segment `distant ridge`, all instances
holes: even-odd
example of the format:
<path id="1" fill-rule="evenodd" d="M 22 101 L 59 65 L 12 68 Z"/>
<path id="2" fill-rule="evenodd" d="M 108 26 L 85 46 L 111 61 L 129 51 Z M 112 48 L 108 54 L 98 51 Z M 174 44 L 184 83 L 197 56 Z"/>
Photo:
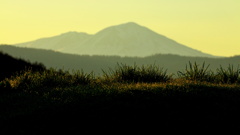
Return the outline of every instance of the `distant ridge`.
<path id="1" fill-rule="evenodd" d="M 15 46 L 32 48 L 47 49 L 71 54 L 90 55 L 124 56 L 135 57 L 142 57 L 151 56 L 157 54 L 173 54 L 182 56 L 203 57 L 215 57 L 215 56 L 199 51 L 178 43 L 175 41 L 157 33 L 145 27 L 132 22 L 122 24 L 108 27 L 104 29 L 93 35 L 85 33 L 71 32 L 65 33 L 54 37 L 44 38 L 37 40 L 19 44 L 15 44 Z"/>
<path id="2" fill-rule="evenodd" d="M 86 73 L 94 72 L 96 76 L 97 75 L 101 75 L 103 73 L 102 70 L 109 71 L 109 68 L 114 69 L 118 63 L 123 63 L 128 65 L 132 65 L 137 64 L 138 66 L 147 65 L 154 65 L 165 68 L 169 74 L 173 73 L 177 76 L 177 71 L 181 71 L 185 70 L 186 66 L 189 62 L 189 61 L 193 63 L 196 62 L 200 65 L 205 61 L 206 65 L 210 64 L 208 69 L 214 71 L 221 65 L 224 68 L 228 68 L 229 64 L 233 64 L 235 68 L 240 64 L 240 56 L 228 57 L 211 58 L 201 57 L 194 57 L 165 54 L 160 54 L 142 58 L 134 57 L 107 56 L 100 56 L 78 55 L 70 54 L 58 52 L 50 50 L 40 49 L 27 48 L 17 47 L 9 45 L 0 45 L 0 51 L 8 54 L 16 58 L 20 58 L 32 62 L 39 62 L 43 64 L 48 68 L 62 69 L 70 71 L 75 70 L 82 70 Z"/>

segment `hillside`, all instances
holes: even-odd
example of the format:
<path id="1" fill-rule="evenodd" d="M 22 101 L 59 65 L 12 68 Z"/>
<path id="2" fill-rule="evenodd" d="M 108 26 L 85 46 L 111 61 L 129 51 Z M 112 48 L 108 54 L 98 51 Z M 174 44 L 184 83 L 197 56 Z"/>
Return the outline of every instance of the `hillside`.
<path id="1" fill-rule="evenodd" d="M 68 54 L 47 50 L 39 49 L 23 48 L 6 45 L 1 45 L 0 50 L 14 57 L 23 59 L 28 60 L 31 62 L 40 62 L 44 64 L 47 68 L 51 67 L 61 69 L 72 71 L 73 70 L 82 70 L 87 73 L 93 72 L 97 75 L 101 74 L 103 70 L 107 70 L 110 68 L 114 69 L 118 63 L 123 63 L 129 65 L 149 65 L 154 64 L 158 66 L 168 70 L 168 73 L 172 73 L 177 74 L 177 70 L 178 71 L 184 70 L 189 61 L 192 62 L 196 62 L 199 64 L 205 63 L 210 65 L 209 69 L 213 70 L 213 71 L 221 65 L 225 68 L 232 64 L 236 67 L 240 64 L 240 57 L 238 56 L 232 57 L 212 58 L 194 57 L 190 57 L 174 55 L 155 55 L 143 58 L 133 57 L 106 56 L 100 56 L 78 55 Z"/>
<path id="2" fill-rule="evenodd" d="M 0 60 L 2 64 L 1 63 L 0 70 L 0 81 L 2 81 L 4 79 L 16 74 L 18 72 L 28 69 L 32 69 L 34 71 L 44 70 L 45 68 L 42 64 L 38 63 L 34 62 L 36 63 L 31 63 L 26 61 L 22 59 L 16 58 L 18 59 L 11 57 L 13 56 L 11 56 L 0 51 Z"/>
<path id="3" fill-rule="evenodd" d="M 112 26 L 106 28 L 93 35 L 85 34 L 87 33 L 70 32 L 62 34 L 57 36 L 40 39 L 24 43 L 16 44 L 14 46 L 23 47 L 43 49 L 48 49 L 60 52 L 83 55 L 96 55 L 119 56 L 140 57 L 144 57 L 153 55 L 158 54 L 171 54 L 184 56 L 205 57 L 214 57 L 214 56 L 199 51 L 181 44 L 169 38 L 159 34 L 153 31 L 146 27 L 145 27 L 132 22 L 128 23 Z"/>
<path id="4" fill-rule="evenodd" d="M 147 134 L 178 133 L 213 132 L 232 131 L 235 133 L 239 131 L 240 109 L 240 83 L 239 68 L 236 72 L 238 75 L 234 82 L 224 81 L 225 76 L 213 76 L 212 81 L 202 80 L 187 77 L 174 79 L 161 73 L 161 71 L 155 70 L 156 75 L 150 70 L 142 70 L 147 80 L 139 80 L 138 76 L 139 72 L 133 72 L 132 67 L 124 68 L 127 74 L 114 74 L 97 78 L 80 73 L 74 74 L 69 74 L 68 72 L 58 71 L 52 69 L 41 72 L 36 72 L 28 71 L 15 77 L 0 83 L 0 132 L 2 135 L 15 134 L 33 135 L 52 134 L 118 134 Z M 156 79 L 155 75 L 159 76 L 161 79 Z"/>
<path id="5" fill-rule="evenodd" d="M 28 70 L 19 74 L 15 74 L 11 71 L 15 76 L 0 82 L 0 134 L 30 134 L 41 135 L 46 133 L 53 134 L 97 134 L 101 133 L 108 134 L 159 134 L 167 132 L 169 133 L 204 132 L 233 131 L 235 132 L 239 130 L 240 108 L 240 69 L 234 70 L 223 70 L 219 74 L 198 73 L 204 68 L 198 67 L 193 67 L 193 71 L 178 78 L 174 78 L 170 75 L 165 74 L 164 70 L 159 70 L 153 66 L 150 68 L 144 68 L 144 66 L 124 66 L 124 65 L 103 76 L 97 77 L 91 74 L 86 74 L 83 72 L 75 72 L 74 74 L 60 70 L 51 69 L 38 72 L 32 70 Z M 35 60 L 45 62 L 50 67 L 64 65 L 69 67 L 78 69 L 81 67 L 85 71 L 93 69 L 100 70 L 98 66 L 106 67 L 112 64 L 112 68 L 116 66 L 116 62 L 120 61 L 129 65 L 136 63 L 145 64 L 153 64 L 163 66 L 169 70 L 184 68 L 189 61 L 205 62 L 210 64 L 219 68 L 219 64 L 226 66 L 230 63 L 235 65 L 239 64 L 240 56 L 228 58 L 218 58 L 186 57 L 174 55 L 156 55 L 144 58 L 99 56 L 84 56 L 68 54 L 45 50 L 38 49 L 22 48 L 11 46 L 0 46 L 0 50 L 8 53 L 16 58 L 0 53 L 0 60 L 4 62 L 5 69 L 1 69 L 2 73 L 7 73 L 12 68 L 19 68 L 30 63 L 19 59 L 19 57 L 33 61 Z M 192 70 L 182 72 L 185 73 Z"/>

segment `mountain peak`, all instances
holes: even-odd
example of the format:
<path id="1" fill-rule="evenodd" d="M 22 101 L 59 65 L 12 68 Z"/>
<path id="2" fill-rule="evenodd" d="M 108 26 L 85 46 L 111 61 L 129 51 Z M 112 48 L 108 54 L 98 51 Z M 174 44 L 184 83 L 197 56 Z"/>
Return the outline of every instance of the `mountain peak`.
<path id="1" fill-rule="evenodd" d="M 117 25 L 111 27 L 114 27 L 124 29 L 124 28 L 127 29 L 131 28 L 131 29 L 135 28 L 134 29 L 138 28 L 136 29 L 145 28 L 147 27 L 144 27 L 134 22 L 128 22 L 126 23 L 121 24 Z"/>
<path id="2" fill-rule="evenodd" d="M 140 25 L 134 22 L 126 22 L 128 23 L 124 23 L 117 26 L 140 26 Z"/>
<path id="3" fill-rule="evenodd" d="M 154 31 L 152 31 L 146 27 L 140 25 L 134 22 L 128 22 L 126 23 L 121 24 L 117 25 L 114 25 L 106 28 L 98 32 L 96 35 L 109 35 L 111 37 L 114 35 L 120 35 L 120 37 L 125 37 L 137 35 L 147 33 L 151 31 L 152 32 Z"/>

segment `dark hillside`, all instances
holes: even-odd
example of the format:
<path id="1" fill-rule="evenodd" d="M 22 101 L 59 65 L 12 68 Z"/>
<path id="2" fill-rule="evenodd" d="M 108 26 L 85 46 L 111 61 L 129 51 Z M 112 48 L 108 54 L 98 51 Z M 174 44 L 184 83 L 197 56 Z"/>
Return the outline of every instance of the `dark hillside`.
<path id="1" fill-rule="evenodd" d="M 33 63 L 33 64 L 29 62 L 25 61 L 21 59 L 18 59 L 14 58 L 11 56 L 2 52 L 0 52 L 0 59 L 1 63 L 0 70 L 0 81 L 15 74 L 17 72 L 18 72 L 28 69 L 32 69 L 34 71 L 44 70 L 46 68 L 41 64 L 37 63 Z"/>
<path id="2" fill-rule="evenodd" d="M 46 133 L 53 134 L 98 134 L 102 133 L 107 134 L 156 134 L 178 132 L 186 133 L 205 132 L 213 131 L 215 133 L 225 131 L 239 131 L 240 123 L 240 69 L 235 70 L 223 70 L 222 74 L 214 75 L 200 72 L 202 68 L 193 66 L 193 73 L 190 69 L 190 74 L 183 73 L 182 78 L 172 78 L 154 67 L 150 68 L 120 65 L 119 69 L 108 75 L 97 78 L 93 76 L 79 72 L 74 74 L 60 70 L 51 69 L 40 72 L 34 72 L 30 70 L 23 73 L 0 82 L 0 135 L 8 134 L 41 135 Z"/>

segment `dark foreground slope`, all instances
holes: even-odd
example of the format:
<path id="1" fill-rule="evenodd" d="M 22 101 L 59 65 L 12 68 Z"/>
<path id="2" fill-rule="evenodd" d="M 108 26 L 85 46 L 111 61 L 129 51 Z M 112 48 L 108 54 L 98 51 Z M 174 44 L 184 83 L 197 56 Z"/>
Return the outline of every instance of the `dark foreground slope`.
<path id="1" fill-rule="evenodd" d="M 239 99 L 240 95 L 239 88 L 233 88 L 198 86 L 199 88 L 192 87 L 187 89 L 183 86 L 171 86 L 171 88 L 159 87 L 145 89 L 139 88 L 127 89 L 123 92 L 115 92 L 116 88 L 109 90 L 95 88 L 95 93 L 81 92 L 85 90 L 91 91 L 92 88 L 87 87 L 83 88 L 67 88 L 58 90 L 58 92 L 43 93 L 50 94 L 48 98 L 41 96 L 32 94 L 20 93 L 13 95 L 9 95 L 8 99 L 2 95 L 0 97 L 8 101 L 10 97 L 14 99 L 14 103 L 7 102 L 9 106 L 4 108 L 3 102 L 1 105 L 1 129 L 0 133 L 21 134 L 43 134 L 47 133 L 52 134 L 79 134 L 96 133 L 123 134 L 127 133 L 132 134 L 160 134 L 166 132 L 170 133 L 175 132 L 194 133 L 214 131 L 219 132 L 228 130 L 232 131 L 236 131 L 240 128 L 239 119 L 240 121 L 239 110 L 240 103 Z M 4 117 L 3 109 L 7 109 L 7 112 L 13 113 L 12 116 Z M 68 96 L 68 104 L 61 101 Z M 63 93 L 57 96 L 52 95 Z"/>
<path id="2" fill-rule="evenodd" d="M 18 72 L 28 69 L 31 69 L 35 71 L 44 70 L 45 68 L 42 64 L 38 63 L 34 63 L 28 62 L 22 59 L 13 58 L 13 57 L 7 54 L 0 52 L 0 60 L 1 64 L 0 69 L 0 81 L 17 73 Z"/>
<path id="3" fill-rule="evenodd" d="M 11 84 L 15 82 L 11 87 L 6 88 L 5 84 L 0 86 L 0 90 L 5 89 L 5 92 L 0 94 L 0 134 L 21 134 L 28 135 L 59 134 L 142 134 L 185 133 L 195 134 L 200 132 L 207 133 L 213 132 L 218 133 L 225 131 L 230 132 L 239 131 L 240 125 L 240 88 L 239 83 L 231 84 L 218 84 L 180 79 L 174 79 L 168 82 L 150 83 L 126 83 L 112 82 L 105 78 L 101 78 L 95 79 L 83 74 L 73 75 L 62 72 L 57 72 L 52 70 L 39 73 L 33 73 L 29 71 L 19 76 L 7 81 Z M 0 82 L 2 85 L 8 82 Z"/>

